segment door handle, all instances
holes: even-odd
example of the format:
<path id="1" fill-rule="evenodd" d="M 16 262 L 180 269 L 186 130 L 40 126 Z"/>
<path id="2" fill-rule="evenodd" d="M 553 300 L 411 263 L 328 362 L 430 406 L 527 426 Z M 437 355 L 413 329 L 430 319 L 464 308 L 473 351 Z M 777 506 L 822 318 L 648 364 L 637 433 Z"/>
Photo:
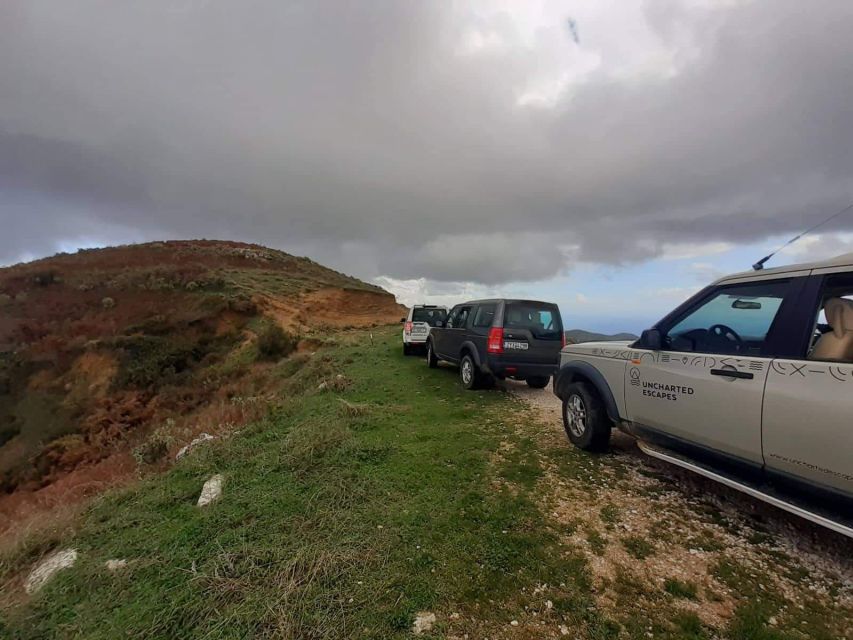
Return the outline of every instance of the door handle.
<path id="1" fill-rule="evenodd" d="M 710 372 L 711 375 L 744 379 L 754 379 L 754 373 L 744 372 L 732 369 L 711 369 Z"/>

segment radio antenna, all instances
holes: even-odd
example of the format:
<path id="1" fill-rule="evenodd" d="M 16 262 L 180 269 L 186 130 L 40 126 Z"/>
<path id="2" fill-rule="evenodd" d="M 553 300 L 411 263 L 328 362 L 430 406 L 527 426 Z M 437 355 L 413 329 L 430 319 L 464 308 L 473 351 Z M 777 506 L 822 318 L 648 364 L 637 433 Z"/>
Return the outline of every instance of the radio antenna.
<path id="1" fill-rule="evenodd" d="M 752 265 L 752 268 L 757 271 L 764 269 L 764 264 L 777 253 L 786 247 L 794 243 L 809 233 L 822 226 L 850 210 L 853 209 L 853 202 L 850 205 L 836 212 L 827 218 L 807 229 L 794 237 L 771 253 Z"/>

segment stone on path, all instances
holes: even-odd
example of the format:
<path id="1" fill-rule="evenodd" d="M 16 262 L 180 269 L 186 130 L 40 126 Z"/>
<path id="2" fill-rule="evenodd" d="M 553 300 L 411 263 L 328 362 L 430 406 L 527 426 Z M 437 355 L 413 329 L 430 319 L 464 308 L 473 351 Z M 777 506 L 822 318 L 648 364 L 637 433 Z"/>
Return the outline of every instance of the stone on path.
<path id="1" fill-rule="evenodd" d="M 196 506 L 202 507 L 206 506 L 214 502 L 220 498 L 222 493 L 223 476 L 220 474 L 216 474 L 206 481 L 203 487 Z"/>
<path id="2" fill-rule="evenodd" d="M 63 569 L 72 567 L 77 560 L 78 554 L 76 550 L 72 549 L 56 551 L 42 560 L 31 572 L 27 578 L 24 586 L 26 593 L 31 595 L 39 591 L 55 574 Z"/>
<path id="3" fill-rule="evenodd" d="M 110 559 L 105 562 L 106 568 L 110 571 L 116 571 L 127 567 L 128 561 L 124 559 Z"/>
<path id="4" fill-rule="evenodd" d="M 431 630 L 436 621 L 436 617 L 434 613 L 428 612 L 419 612 L 416 616 L 412 629 L 412 632 L 416 635 L 420 635 Z"/>

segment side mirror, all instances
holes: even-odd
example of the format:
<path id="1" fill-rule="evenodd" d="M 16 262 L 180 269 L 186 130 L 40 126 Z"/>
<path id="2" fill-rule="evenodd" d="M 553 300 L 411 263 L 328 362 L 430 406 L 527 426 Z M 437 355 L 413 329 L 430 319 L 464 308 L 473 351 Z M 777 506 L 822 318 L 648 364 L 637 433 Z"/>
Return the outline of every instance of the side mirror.
<path id="1" fill-rule="evenodd" d="M 434 327 L 441 328 L 445 326 L 445 323 L 444 322 L 439 320 L 438 322 L 437 320 Z"/>
<path id="2" fill-rule="evenodd" d="M 399 322 L 401 323 L 405 323 L 406 322 L 406 318 L 401 318 Z"/>
<path id="3" fill-rule="evenodd" d="M 643 331 L 637 345 L 641 348 L 657 351 L 662 349 L 662 336 L 660 330 L 656 329 L 648 329 Z"/>

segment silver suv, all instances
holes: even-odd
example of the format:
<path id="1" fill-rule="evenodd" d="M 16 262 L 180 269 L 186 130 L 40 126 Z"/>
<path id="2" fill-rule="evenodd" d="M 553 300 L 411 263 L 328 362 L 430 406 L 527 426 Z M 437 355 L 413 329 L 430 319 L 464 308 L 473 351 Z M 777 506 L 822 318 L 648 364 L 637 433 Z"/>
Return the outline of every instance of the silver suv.
<path id="1" fill-rule="evenodd" d="M 447 317 L 447 308 L 442 306 L 428 305 L 414 305 L 409 311 L 406 317 L 401 319 L 403 326 L 402 342 L 404 355 L 409 355 L 416 349 L 423 349 L 432 328 L 443 324 Z"/>
<path id="2" fill-rule="evenodd" d="M 736 274 L 722 278 L 683 303 L 633 342 L 582 343 L 563 348 L 554 391 L 562 401 L 564 427 L 571 442 L 584 450 L 606 449 L 612 424 L 636 437 L 640 448 L 649 455 L 689 469 L 853 537 L 853 253 L 826 261 Z"/>

